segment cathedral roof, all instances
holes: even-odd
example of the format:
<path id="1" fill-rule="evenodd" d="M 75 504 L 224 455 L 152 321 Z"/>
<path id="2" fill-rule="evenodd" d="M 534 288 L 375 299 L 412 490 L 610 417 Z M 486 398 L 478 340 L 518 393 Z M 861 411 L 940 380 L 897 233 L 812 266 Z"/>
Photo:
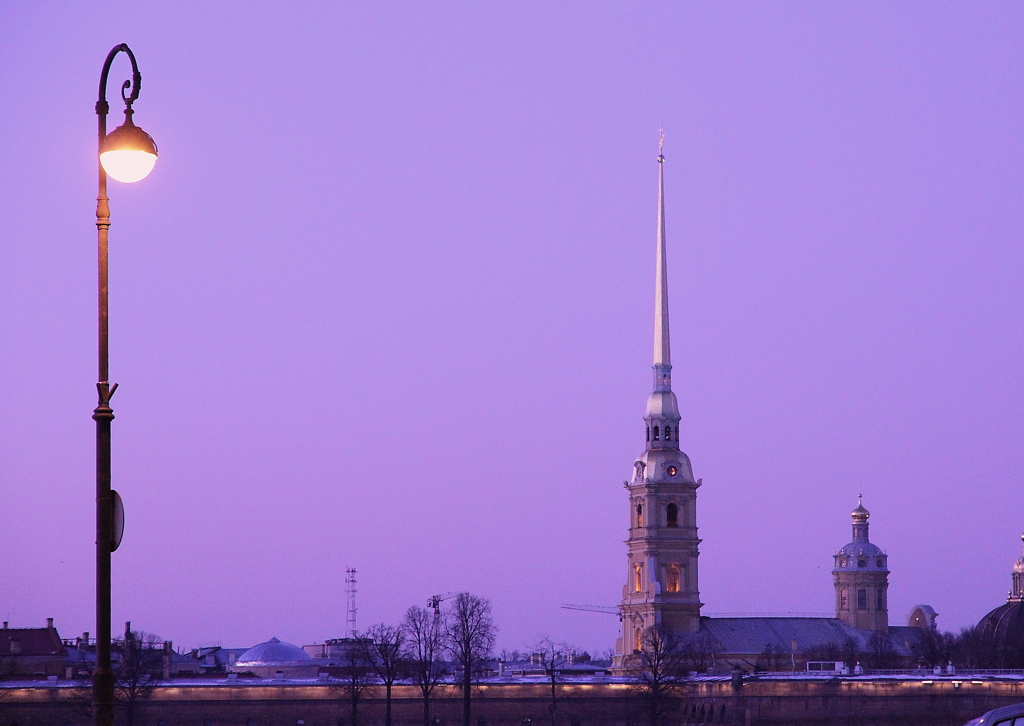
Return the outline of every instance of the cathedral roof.
<path id="1" fill-rule="evenodd" d="M 739 653 L 760 654 L 769 645 L 774 653 L 793 653 L 795 648 L 797 653 L 832 645 L 842 648 L 852 641 L 860 652 L 870 651 L 874 631 L 858 629 L 844 623 L 836 618 L 792 617 L 749 617 L 719 618 L 701 617 L 701 632 L 712 637 L 724 653 Z M 895 653 L 902 656 L 912 655 L 915 646 L 923 636 L 923 631 L 917 628 L 890 626 L 888 636 Z"/>

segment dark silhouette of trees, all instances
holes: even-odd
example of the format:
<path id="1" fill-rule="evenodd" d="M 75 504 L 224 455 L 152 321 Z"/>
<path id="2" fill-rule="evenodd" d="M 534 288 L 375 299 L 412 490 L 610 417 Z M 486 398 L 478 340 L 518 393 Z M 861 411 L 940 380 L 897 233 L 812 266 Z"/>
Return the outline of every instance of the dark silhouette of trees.
<path id="1" fill-rule="evenodd" d="M 353 637 L 344 642 L 344 648 L 341 655 L 341 674 L 333 688 L 337 693 L 340 699 L 347 702 L 349 710 L 349 718 L 350 726 L 358 726 L 359 714 L 358 708 L 367 687 L 370 683 L 374 669 L 372 664 L 367 657 L 367 646 L 365 642 L 365 637 L 353 632 Z"/>
<path id="2" fill-rule="evenodd" d="M 551 719 L 551 726 L 557 726 L 558 684 L 561 679 L 559 669 L 567 663 L 573 650 L 567 643 L 553 640 L 550 636 L 545 636 L 536 641 L 531 650 L 540 656 L 550 687 L 551 702 L 549 708 Z"/>
<path id="3" fill-rule="evenodd" d="M 714 663 L 715 655 L 720 649 L 720 645 L 707 633 L 702 632 L 686 639 L 683 643 L 682 660 L 686 670 L 705 674 Z"/>
<path id="4" fill-rule="evenodd" d="M 423 701 L 424 715 L 424 726 L 430 726 L 430 700 L 443 674 L 441 659 L 443 648 L 443 628 L 440 618 L 431 610 L 412 605 L 407 611 L 401 626 L 405 636 L 403 656 L 408 666 L 411 680 L 420 689 Z"/>
<path id="5" fill-rule="evenodd" d="M 120 643 L 120 654 L 115 671 L 115 692 L 116 704 L 123 714 L 125 726 L 135 726 L 140 704 L 149 697 L 158 683 L 162 672 L 165 646 L 158 635 L 141 631 L 132 631 L 127 627 L 124 638 Z"/>
<path id="6" fill-rule="evenodd" d="M 471 687 L 474 673 L 483 660 L 489 657 L 495 641 L 496 631 L 492 616 L 492 607 L 489 600 L 463 591 L 455 597 L 445 615 L 444 622 L 445 649 L 450 653 L 455 664 L 462 669 L 463 726 L 470 726 L 471 712 Z"/>
<path id="7" fill-rule="evenodd" d="M 890 669 L 895 668 L 898 664 L 899 658 L 893 646 L 890 638 L 887 634 L 880 631 L 875 631 L 870 638 L 868 645 L 867 662 L 867 667 L 873 669 Z"/>
<path id="8" fill-rule="evenodd" d="M 649 726 L 662 726 L 667 715 L 677 708 L 676 695 L 686 675 L 684 647 L 676 633 L 652 626 L 643 631 L 641 642 L 643 649 L 625 658 L 627 672 L 633 683 L 632 688 L 641 706 Z"/>
<path id="9" fill-rule="evenodd" d="M 402 654 L 406 635 L 403 628 L 382 623 L 378 623 L 367 629 L 362 640 L 365 658 L 385 686 L 385 726 L 392 726 L 392 686 L 401 674 Z"/>

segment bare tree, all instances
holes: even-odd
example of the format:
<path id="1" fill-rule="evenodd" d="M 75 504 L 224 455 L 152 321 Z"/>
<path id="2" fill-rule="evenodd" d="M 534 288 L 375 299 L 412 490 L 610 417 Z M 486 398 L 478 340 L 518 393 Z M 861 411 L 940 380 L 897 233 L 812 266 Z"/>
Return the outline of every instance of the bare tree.
<path id="1" fill-rule="evenodd" d="M 342 667 L 342 673 L 339 684 L 335 687 L 343 700 L 347 700 L 350 708 L 350 726 L 358 726 L 358 707 L 364 692 L 370 681 L 373 667 L 366 657 L 367 649 L 365 638 L 354 632 L 352 638 L 344 642 L 344 650 L 341 657 Z"/>
<path id="2" fill-rule="evenodd" d="M 446 614 L 444 625 L 446 646 L 456 664 L 462 668 L 463 714 L 463 726 L 469 726 L 471 717 L 471 690 L 473 674 L 480 662 L 489 656 L 494 646 L 496 631 L 492 616 L 492 607 L 489 600 L 463 591 L 456 596 Z"/>
<path id="3" fill-rule="evenodd" d="M 499 660 L 506 662 L 512 662 L 522 660 L 524 657 L 522 653 L 516 649 L 510 650 L 506 648 L 503 648 L 498 655 Z"/>
<path id="4" fill-rule="evenodd" d="M 715 639 L 705 632 L 701 632 L 692 637 L 688 638 L 683 646 L 683 660 L 686 670 L 705 674 L 714 663 L 716 653 L 720 651 L 720 646 Z"/>
<path id="5" fill-rule="evenodd" d="M 408 664 L 412 681 L 420 689 L 423 700 L 424 716 L 424 726 L 430 726 L 430 699 L 443 674 L 440 660 L 443 643 L 442 639 L 443 629 L 440 620 L 432 610 L 412 605 L 407 611 L 401 627 L 405 634 L 404 657 Z"/>
<path id="6" fill-rule="evenodd" d="M 647 628 L 642 634 L 642 650 L 626 658 L 628 672 L 633 682 L 633 689 L 642 706 L 650 726 L 661 726 L 666 715 L 676 707 L 676 694 L 684 678 L 684 649 L 677 635 L 670 631 L 653 626 Z"/>
<path id="7" fill-rule="evenodd" d="M 366 659 L 385 686 L 385 726 L 392 726 L 392 686 L 400 675 L 401 657 L 405 640 L 405 633 L 402 628 L 383 623 L 379 623 L 372 626 L 365 632 L 362 641 Z"/>
<path id="8" fill-rule="evenodd" d="M 886 633 L 875 631 L 869 640 L 868 667 L 874 669 L 885 669 L 894 668 L 897 664 L 899 660 L 890 638 Z"/>
<path id="9" fill-rule="evenodd" d="M 125 726 L 135 726 L 140 703 L 148 698 L 159 681 L 164 659 L 164 643 L 157 634 L 126 629 L 125 636 L 120 643 L 120 656 L 115 672 L 115 692 L 117 704 L 124 716 Z"/>
<path id="10" fill-rule="evenodd" d="M 549 682 L 551 702 L 549 706 L 552 726 L 557 726 L 557 686 L 560 679 L 560 670 L 568 661 L 573 649 L 565 642 L 555 641 L 549 636 L 544 636 L 535 642 L 531 649 L 541 656 L 545 674 Z"/>

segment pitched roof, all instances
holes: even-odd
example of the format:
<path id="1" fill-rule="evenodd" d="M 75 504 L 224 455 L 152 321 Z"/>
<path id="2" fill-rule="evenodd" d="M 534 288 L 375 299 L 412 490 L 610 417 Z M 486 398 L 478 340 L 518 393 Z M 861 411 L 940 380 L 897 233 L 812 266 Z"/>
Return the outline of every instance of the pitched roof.
<path id="1" fill-rule="evenodd" d="M 23 656 L 63 656 L 67 654 L 62 642 L 55 628 L 2 628 L 0 632 L 0 656 L 18 655 Z"/>
<path id="2" fill-rule="evenodd" d="M 755 654 L 762 653 L 768 645 L 775 653 L 787 653 L 794 652 L 801 653 L 831 644 L 841 647 L 849 641 L 855 642 L 859 651 L 869 651 L 873 632 L 852 627 L 835 618 L 789 617 L 755 617 L 715 618 L 701 617 L 701 631 L 715 640 L 723 652 Z M 896 655 L 912 655 L 911 649 L 922 633 L 918 628 L 889 627 L 889 637 Z"/>

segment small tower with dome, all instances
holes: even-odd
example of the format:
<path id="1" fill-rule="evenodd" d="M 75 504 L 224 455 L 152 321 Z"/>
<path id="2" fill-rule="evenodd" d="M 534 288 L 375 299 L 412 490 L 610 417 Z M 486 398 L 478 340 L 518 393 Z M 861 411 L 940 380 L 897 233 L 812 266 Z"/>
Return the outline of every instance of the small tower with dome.
<path id="1" fill-rule="evenodd" d="M 869 541 L 868 525 L 869 513 L 858 495 L 858 506 L 851 512 L 853 541 L 846 545 L 834 555 L 835 612 L 837 618 L 848 625 L 865 630 L 888 632 L 887 588 L 889 571 L 887 565 L 887 555 L 878 547 Z"/>

